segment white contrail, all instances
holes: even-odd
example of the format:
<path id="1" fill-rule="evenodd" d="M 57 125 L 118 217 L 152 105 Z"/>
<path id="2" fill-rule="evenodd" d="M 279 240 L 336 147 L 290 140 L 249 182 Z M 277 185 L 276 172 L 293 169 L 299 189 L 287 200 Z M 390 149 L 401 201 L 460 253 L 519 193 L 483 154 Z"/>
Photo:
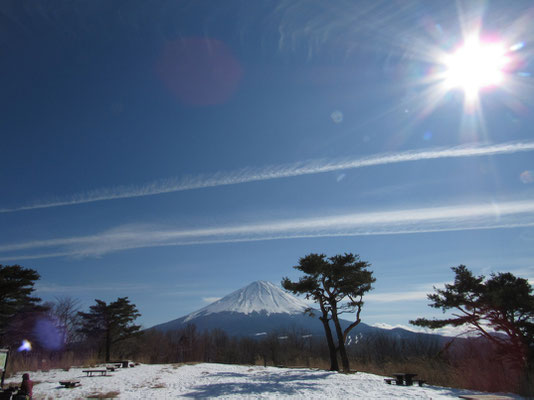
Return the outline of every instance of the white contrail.
<path id="1" fill-rule="evenodd" d="M 0 246 L 0 253 L 7 253 L 0 256 L 0 260 L 6 261 L 26 259 L 73 256 L 97 256 L 108 253 L 130 249 L 163 246 L 177 246 L 219 243 L 229 243 L 302 238 L 371 235 L 398 234 L 463 230 L 508 228 L 534 226 L 534 201 L 521 200 L 498 203 L 483 203 L 463 205 L 354 213 L 324 217 L 315 217 L 228 226 L 220 226 L 186 230 L 174 229 L 159 229 L 149 226 L 137 226 L 131 225 L 93 235 L 15 243 Z M 50 248 L 48 253 L 35 254 L 35 249 Z M 30 254 L 15 254 L 23 250 L 30 250 Z"/>
<path id="2" fill-rule="evenodd" d="M 0 213 L 73 205 L 108 200 L 139 197 L 205 188 L 292 177 L 373 166 L 414 161 L 447 158 L 454 158 L 509 154 L 534 150 L 534 142 L 515 142 L 481 146 L 461 146 L 444 149 L 437 148 L 420 151 L 412 151 L 378 154 L 371 156 L 353 159 L 329 160 L 317 160 L 259 168 L 248 168 L 226 173 L 220 172 L 212 174 L 191 176 L 183 178 L 172 178 L 154 181 L 140 186 L 119 186 L 108 188 L 103 188 L 73 195 L 68 197 L 11 208 L 0 208 Z"/>

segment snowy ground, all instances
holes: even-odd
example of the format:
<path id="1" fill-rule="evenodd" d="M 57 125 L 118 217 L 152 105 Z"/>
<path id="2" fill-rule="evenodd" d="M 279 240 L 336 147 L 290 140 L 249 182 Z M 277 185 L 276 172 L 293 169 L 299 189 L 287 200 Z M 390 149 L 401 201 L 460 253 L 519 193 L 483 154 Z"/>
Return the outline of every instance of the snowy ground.
<path id="1" fill-rule="evenodd" d="M 40 381 L 34 388 L 34 399 L 73 399 L 90 398 L 92 394 L 119 391 L 118 398 L 129 399 L 213 398 L 256 399 L 273 399 L 288 398 L 311 399 L 347 399 L 351 398 L 370 399 L 449 399 L 475 392 L 432 386 L 417 386 L 405 387 L 386 384 L 381 376 L 364 373 L 357 373 L 348 375 L 309 369 L 289 369 L 268 367 L 215 364 L 203 364 L 191 365 L 139 365 L 133 368 L 115 370 L 108 376 L 100 376 L 86 377 L 81 368 L 72 368 L 68 371 L 57 370 L 30 373 L 31 380 Z M 82 384 L 78 387 L 69 389 L 60 387 L 59 380 L 77 379 Z M 6 382 L 20 382 L 21 374 L 6 380 Z M 520 399 L 520 396 L 509 396 L 514 399 Z"/>

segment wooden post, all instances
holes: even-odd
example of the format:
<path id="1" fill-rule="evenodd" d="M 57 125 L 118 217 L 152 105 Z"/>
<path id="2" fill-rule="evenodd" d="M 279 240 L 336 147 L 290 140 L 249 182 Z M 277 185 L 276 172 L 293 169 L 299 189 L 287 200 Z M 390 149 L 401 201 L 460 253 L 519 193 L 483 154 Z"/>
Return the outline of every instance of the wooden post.
<path id="1" fill-rule="evenodd" d="M 0 369 L 2 373 L 1 378 L 0 384 L 0 388 L 3 389 L 5 375 L 7 367 L 7 363 L 9 354 L 9 350 L 7 349 L 0 349 Z"/>

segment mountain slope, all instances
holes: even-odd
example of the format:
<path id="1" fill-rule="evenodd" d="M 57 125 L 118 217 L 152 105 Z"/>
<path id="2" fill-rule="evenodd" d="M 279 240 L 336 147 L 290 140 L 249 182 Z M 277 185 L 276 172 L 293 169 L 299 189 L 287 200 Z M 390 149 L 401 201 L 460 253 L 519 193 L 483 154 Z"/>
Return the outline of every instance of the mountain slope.
<path id="1" fill-rule="evenodd" d="M 315 336 L 324 336 L 324 329 L 318 317 L 319 311 L 313 318 L 303 312 L 309 307 L 306 302 L 285 292 L 270 282 L 262 281 L 257 281 L 241 289 L 235 291 L 215 302 L 203 308 L 177 319 L 150 328 L 164 332 L 176 330 L 183 328 L 189 324 L 194 324 L 199 331 L 220 329 L 233 336 L 260 336 L 270 332 L 278 332 L 292 330 L 304 334 L 311 334 Z M 398 328 L 391 330 L 371 326 L 361 323 L 351 331 L 349 342 L 363 336 L 382 334 L 395 339 L 406 339 L 424 336 L 426 337 L 439 336 L 413 332 Z M 340 320 L 343 329 L 348 326 L 351 322 L 344 320 Z"/>
<path id="2" fill-rule="evenodd" d="M 203 308 L 186 316 L 185 323 L 199 317 L 211 314 L 225 312 L 230 312 L 241 313 L 246 315 L 254 313 L 277 314 L 302 314 L 308 306 L 305 302 L 283 291 L 270 282 L 264 281 L 256 281 L 243 288 L 238 290 Z"/>
<path id="3" fill-rule="evenodd" d="M 179 329 L 189 324 L 193 324 L 201 331 L 217 328 L 226 331 L 229 335 L 252 336 L 260 333 L 291 328 L 304 328 L 309 332 L 311 324 L 311 331 L 319 332 L 322 328 L 317 318 L 311 318 L 303 313 L 309 306 L 302 300 L 285 292 L 270 282 L 262 281 L 256 281 L 241 289 L 235 291 L 215 302 L 201 309 L 180 318 L 161 324 L 157 325 L 152 328 L 161 331 L 166 331 Z"/>

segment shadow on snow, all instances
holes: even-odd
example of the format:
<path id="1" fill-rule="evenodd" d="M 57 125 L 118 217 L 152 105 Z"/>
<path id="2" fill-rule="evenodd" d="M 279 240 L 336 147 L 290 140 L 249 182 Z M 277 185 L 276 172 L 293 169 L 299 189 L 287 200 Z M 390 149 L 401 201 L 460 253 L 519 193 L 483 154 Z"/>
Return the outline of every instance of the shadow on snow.
<path id="1" fill-rule="evenodd" d="M 319 382 L 311 382 L 327 378 L 333 373 L 320 373 L 316 374 L 302 373 L 295 373 L 286 371 L 282 372 L 269 372 L 265 371 L 252 375 L 230 372 L 215 373 L 209 375 L 224 378 L 234 378 L 243 379 L 243 381 L 234 381 L 214 383 L 196 386 L 192 392 L 184 394 L 181 396 L 195 398 L 212 397 L 230 395 L 251 395 L 265 393 L 284 395 L 298 394 L 300 390 L 311 390 L 321 386 Z"/>

